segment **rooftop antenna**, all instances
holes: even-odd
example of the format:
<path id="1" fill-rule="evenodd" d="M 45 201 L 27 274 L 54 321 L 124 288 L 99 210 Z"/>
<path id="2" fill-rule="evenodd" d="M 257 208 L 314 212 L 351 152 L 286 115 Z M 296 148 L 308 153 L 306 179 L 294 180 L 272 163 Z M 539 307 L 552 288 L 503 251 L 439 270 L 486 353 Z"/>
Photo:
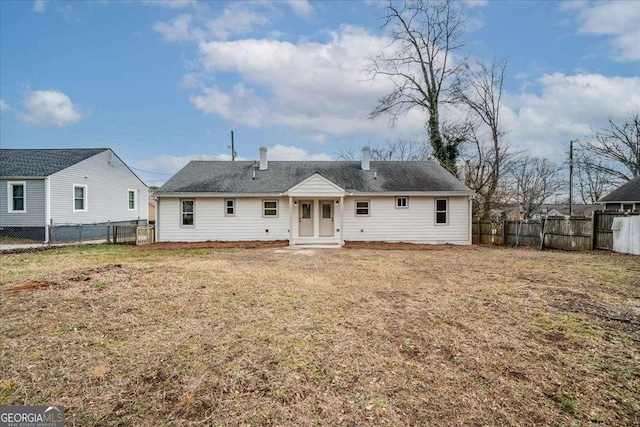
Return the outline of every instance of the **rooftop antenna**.
<path id="1" fill-rule="evenodd" d="M 237 154 L 235 150 L 234 143 L 234 132 L 235 131 L 231 130 L 231 145 L 227 147 L 231 149 L 232 162 L 233 161 L 235 161 L 235 158 Z"/>

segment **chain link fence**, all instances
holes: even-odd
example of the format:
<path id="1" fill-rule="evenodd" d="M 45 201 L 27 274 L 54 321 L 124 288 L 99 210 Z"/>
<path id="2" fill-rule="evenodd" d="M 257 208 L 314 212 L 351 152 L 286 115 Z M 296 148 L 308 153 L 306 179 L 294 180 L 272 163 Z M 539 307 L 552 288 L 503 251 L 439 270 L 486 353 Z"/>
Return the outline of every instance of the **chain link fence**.
<path id="1" fill-rule="evenodd" d="M 43 226 L 39 227 L 0 226 L 0 244 L 4 248 L 9 248 L 13 246 L 76 243 L 90 242 L 95 243 L 113 243 L 114 226 L 129 226 L 146 225 L 148 221 L 124 221 L 115 223 L 108 222 L 104 223 L 82 224 L 56 223 L 52 223 L 47 227 Z"/>

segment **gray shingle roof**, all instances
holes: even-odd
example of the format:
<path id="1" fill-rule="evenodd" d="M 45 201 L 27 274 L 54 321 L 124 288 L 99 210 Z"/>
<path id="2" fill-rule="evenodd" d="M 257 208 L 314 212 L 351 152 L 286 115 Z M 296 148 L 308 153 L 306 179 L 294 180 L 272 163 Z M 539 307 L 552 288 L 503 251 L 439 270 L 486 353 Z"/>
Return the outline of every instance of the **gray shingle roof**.
<path id="1" fill-rule="evenodd" d="M 11 177 L 45 177 L 57 172 L 102 152 L 108 148 L 97 148 L 95 149 L 0 149 L 0 176 Z"/>
<path id="2" fill-rule="evenodd" d="M 176 174 L 155 193 L 159 195 L 177 193 L 230 193 L 249 194 L 282 193 L 304 180 L 317 173 L 348 191 L 361 193 L 422 191 L 427 192 L 444 192 L 472 194 L 471 190 L 434 161 L 409 161 L 371 162 L 370 171 L 361 170 L 361 162 L 333 161 L 269 161 L 267 170 L 259 171 L 257 161 L 192 161 Z M 252 179 L 254 170 L 256 178 Z"/>
<path id="3" fill-rule="evenodd" d="M 600 199 L 599 202 L 640 202 L 640 175 L 623 184 L 615 190 Z"/>

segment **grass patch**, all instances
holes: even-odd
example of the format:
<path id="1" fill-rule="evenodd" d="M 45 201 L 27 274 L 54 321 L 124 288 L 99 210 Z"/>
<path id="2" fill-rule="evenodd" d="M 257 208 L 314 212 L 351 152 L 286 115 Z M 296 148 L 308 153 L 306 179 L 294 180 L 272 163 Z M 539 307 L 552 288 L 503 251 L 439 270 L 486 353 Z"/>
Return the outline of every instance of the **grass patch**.
<path id="1" fill-rule="evenodd" d="M 495 248 L 434 247 L 427 250 L 316 250 L 310 257 L 267 247 L 252 249 L 199 247 L 193 251 L 169 246 L 151 250 L 119 245 L 98 245 L 3 256 L 0 276 L 0 404 L 62 404 L 75 425 L 284 425 L 391 426 L 414 425 L 640 425 L 640 345 L 640 281 L 636 257 Z"/>

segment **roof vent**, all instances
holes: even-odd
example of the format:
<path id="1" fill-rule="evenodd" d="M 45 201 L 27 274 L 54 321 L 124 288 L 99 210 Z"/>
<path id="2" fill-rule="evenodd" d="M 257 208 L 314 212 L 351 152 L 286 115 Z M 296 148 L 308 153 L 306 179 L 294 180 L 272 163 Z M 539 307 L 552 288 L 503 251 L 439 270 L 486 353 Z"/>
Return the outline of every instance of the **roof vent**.
<path id="1" fill-rule="evenodd" d="M 260 159 L 259 170 L 266 170 L 268 169 L 267 152 L 267 148 L 265 147 L 260 147 Z"/>
<path id="2" fill-rule="evenodd" d="M 368 146 L 364 146 L 362 150 L 362 155 L 361 168 L 366 171 L 370 170 L 370 149 Z"/>

